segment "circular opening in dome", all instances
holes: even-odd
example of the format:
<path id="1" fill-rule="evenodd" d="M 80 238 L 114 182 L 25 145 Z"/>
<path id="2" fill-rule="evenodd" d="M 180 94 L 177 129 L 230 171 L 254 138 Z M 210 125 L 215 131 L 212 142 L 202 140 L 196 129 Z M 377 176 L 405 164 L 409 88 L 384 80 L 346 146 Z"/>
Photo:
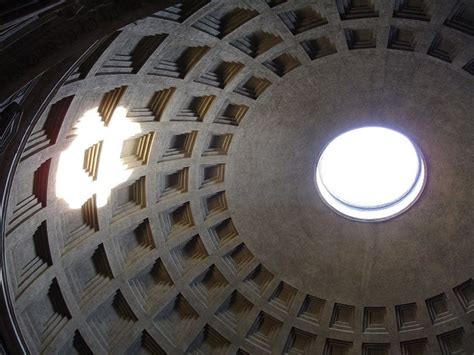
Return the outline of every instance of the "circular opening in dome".
<path id="1" fill-rule="evenodd" d="M 363 127 L 343 133 L 330 142 L 323 151 L 318 162 L 316 172 L 316 185 L 325 203 L 343 215 L 349 218 L 366 221 L 378 221 L 388 219 L 401 213 L 411 206 L 418 198 L 424 186 L 426 174 L 425 164 L 420 150 L 406 137 L 400 133 L 393 130 L 381 127 Z"/>

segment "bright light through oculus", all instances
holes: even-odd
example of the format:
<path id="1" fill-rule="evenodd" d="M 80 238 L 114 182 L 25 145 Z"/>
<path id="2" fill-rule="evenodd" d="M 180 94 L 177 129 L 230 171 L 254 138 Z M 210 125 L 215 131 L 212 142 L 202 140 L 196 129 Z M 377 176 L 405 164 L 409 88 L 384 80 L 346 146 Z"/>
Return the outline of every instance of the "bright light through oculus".
<path id="1" fill-rule="evenodd" d="M 111 190 L 127 180 L 133 171 L 127 168 L 120 157 L 122 146 L 124 140 L 141 132 L 139 124 L 130 122 L 126 116 L 128 111 L 122 107 L 116 107 L 108 126 L 105 125 L 96 108 L 86 112 L 77 123 L 75 133 L 76 137 L 67 149 L 61 153 L 59 160 L 56 179 L 56 195 L 66 201 L 71 209 L 80 208 L 84 202 L 95 194 L 98 207 L 102 207 L 107 203 Z M 84 151 L 98 142 L 102 142 L 97 177 L 94 181 L 84 169 Z"/>
<path id="2" fill-rule="evenodd" d="M 421 153 L 407 137 L 395 131 L 381 127 L 365 127 L 349 131 L 337 137 L 327 145 L 320 157 L 316 172 L 316 182 L 320 193 L 326 203 L 346 216 L 362 220 L 382 220 L 397 215 L 412 205 L 421 192 L 424 185 L 425 175 L 425 166 Z"/>

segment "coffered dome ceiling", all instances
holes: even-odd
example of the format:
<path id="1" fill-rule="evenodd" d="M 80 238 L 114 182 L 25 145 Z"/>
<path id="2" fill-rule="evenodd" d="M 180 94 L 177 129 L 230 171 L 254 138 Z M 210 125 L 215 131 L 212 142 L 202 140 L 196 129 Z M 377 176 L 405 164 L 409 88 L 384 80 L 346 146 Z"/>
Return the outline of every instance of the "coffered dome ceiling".
<path id="1" fill-rule="evenodd" d="M 282 354 L 469 354 L 474 352 L 474 261 L 473 234 L 474 122 L 472 115 L 474 84 L 474 9 L 471 1 L 406 0 L 384 1 L 217 1 L 195 0 L 174 6 L 130 25 L 108 37 L 83 56 L 37 122 L 25 146 L 12 186 L 5 242 L 9 290 L 21 332 L 31 353 L 125 353 Z M 403 132 L 420 148 L 427 162 L 427 184 L 417 203 L 400 216 L 384 222 L 368 223 L 347 220 L 324 205 L 315 187 L 314 174 L 319 153 L 337 134 L 362 126 L 384 126 Z"/>

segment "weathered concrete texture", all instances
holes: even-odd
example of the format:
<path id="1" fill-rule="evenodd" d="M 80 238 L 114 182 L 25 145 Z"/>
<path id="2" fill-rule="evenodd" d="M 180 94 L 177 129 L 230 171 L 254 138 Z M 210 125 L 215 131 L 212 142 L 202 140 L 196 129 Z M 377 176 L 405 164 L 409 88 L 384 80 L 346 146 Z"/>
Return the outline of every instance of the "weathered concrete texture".
<path id="1" fill-rule="evenodd" d="M 421 346 L 428 355 L 450 348 L 470 353 L 474 350 L 473 323 L 473 165 L 474 124 L 472 118 L 474 82 L 467 63 L 474 57 L 474 36 L 443 24 L 453 11 L 456 1 L 429 1 L 429 8 L 420 7 L 421 19 L 394 17 L 392 1 L 368 1 L 359 20 L 347 1 L 193 1 L 187 2 L 189 14 L 176 8 L 127 26 L 106 49 L 102 47 L 93 63 L 77 68 L 51 103 L 56 105 L 41 116 L 17 171 L 8 208 L 6 244 L 10 291 L 21 327 L 31 352 L 70 353 L 75 350 L 97 353 L 135 353 L 141 349 L 154 353 L 288 353 L 329 354 L 341 348 L 350 353 L 412 353 Z M 352 222 L 331 211 L 319 198 L 314 181 L 315 164 L 322 149 L 336 134 L 365 125 L 383 125 L 403 132 L 419 146 L 427 161 L 428 181 L 421 197 L 404 215 L 382 223 Z M 128 180 L 113 189 L 106 205 L 100 208 L 92 195 L 80 209 L 72 209 L 56 196 L 55 185 L 60 153 L 73 142 L 76 122 L 86 111 L 97 108 L 104 120 L 121 105 L 142 131 L 122 146 L 122 158 L 134 167 Z M 94 170 L 94 148 L 78 163 Z M 399 38 L 390 26 L 407 30 Z M 181 14 L 175 22 L 162 18 Z M 59 130 L 52 122 L 63 122 Z"/>
<path id="2" fill-rule="evenodd" d="M 474 168 L 471 157 L 474 126 L 470 104 L 474 87 L 472 81 L 423 56 L 407 57 L 391 51 L 383 57 L 366 52 L 363 56 L 332 59 L 294 70 L 260 102 L 251 113 L 253 119 L 244 121 L 235 139 L 231 154 L 240 157 L 229 164 L 228 177 L 228 195 L 233 217 L 243 239 L 275 274 L 281 275 L 292 284 L 322 298 L 362 305 L 375 304 L 397 304 L 439 293 L 443 287 L 457 284 L 474 272 L 473 249 L 471 231 L 474 224 L 472 187 Z M 360 126 L 385 126 L 401 131 L 413 140 L 423 152 L 428 166 L 428 183 L 419 201 L 404 214 L 386 222 L 364 223 L 348 220 L 331 211 L 320 199 L 314 183 L 315 166 L 319 155 L 329 141 L 340 133 Z"/>

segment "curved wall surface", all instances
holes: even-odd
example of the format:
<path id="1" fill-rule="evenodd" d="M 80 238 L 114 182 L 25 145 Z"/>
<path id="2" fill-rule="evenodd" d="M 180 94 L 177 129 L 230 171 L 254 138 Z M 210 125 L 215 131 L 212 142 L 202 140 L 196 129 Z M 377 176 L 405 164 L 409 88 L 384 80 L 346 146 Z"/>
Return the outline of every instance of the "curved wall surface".
<path id="1" fill-rule="evenodd" d="M 472 118 L 474 58 L 473 4 L 469 1 L 218 1 L 196 0 L 180 3 L 126 26 L 95 44 L 64 76 L 20 146 L 5 209 L 4 261 L 8 296 L 25 347 L 32 353 L 103 353 L 282 354 L 471 354 L 474 350 L 474 256 L 473 229 L 474 122 Z M 317 192 L 313 178 L 318 157 L 328 142 L 342 132 L 362 126 L 386 126 L 406 134 L 421 150 L 427 162 L 427 184 L 419 200 L 406 213 L 385 222 L 365 223 L 345 219 L 325 206 Z"/>

